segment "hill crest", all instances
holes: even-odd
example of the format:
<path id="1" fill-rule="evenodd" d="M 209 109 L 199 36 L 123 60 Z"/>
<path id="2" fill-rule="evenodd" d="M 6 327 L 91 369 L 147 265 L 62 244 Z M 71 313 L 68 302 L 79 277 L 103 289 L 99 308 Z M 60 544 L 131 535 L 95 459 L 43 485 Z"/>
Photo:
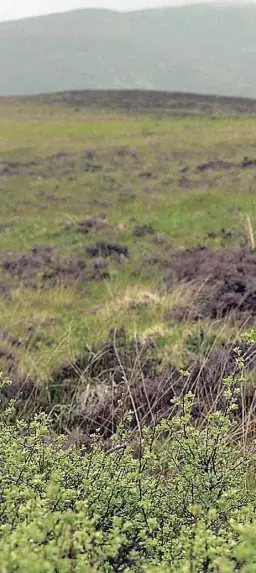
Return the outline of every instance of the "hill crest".
<path id="1" fill-rule="evenodd" d="M 165 7 L 126 13 L 103 9 L 85 9 L 0 23 L 0 95 L 32 94 L 72 90 L 95 89 L 138 89 L 200 93 L 248 97 L 256 97 L 256 78 L 253 72 L 256 55 L 256 4 L 220 4 L 216 5 L 203 3 L 184 6 Z"/>

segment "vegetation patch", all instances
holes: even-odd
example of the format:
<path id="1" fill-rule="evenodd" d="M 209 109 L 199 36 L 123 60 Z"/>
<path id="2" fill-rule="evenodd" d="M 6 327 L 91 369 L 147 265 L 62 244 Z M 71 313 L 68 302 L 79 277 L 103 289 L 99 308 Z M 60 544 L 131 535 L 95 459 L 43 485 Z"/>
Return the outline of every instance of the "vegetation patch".
<path id="1" fill-rule="evenodd" d="M 0 448 L 2 467 L 0 478 L 1 491 L 0 549 L 2 570 L 8 573 L 31 573 L 72 571 L 77 572 L 90 570 L 114 573 L 129 571 L 172 573 L 216 571 L 220 573 L 253 571 L 255 563 L 255 489 L 251 484 L 255 461 L 254 449 L 245 449 L 231 439 L 237 427 L 233 419 L 243 379 L 239 376 L 224 381 L 221 387 L 222 409 L 211 412 L 205 419 L 205 426 L 195 426 L 192 413 L 194 398 L 192 393 L 173 399 L 173 417 L 161 420 L 150 429 L 138 425 L 136 442 L 130 428 L 135 412 L 127 412 L 108 445 L 103 444 L 97 433 L 91 436 L 90 444 L 81 449 L 67 443 L 65 437 L 53 438 L 49 419 L 42 413 L 30 421 L 11 422 L 16 403 L 10 403 L 1 419 Z M 8 385 L 9 381 L 2 381 L 2 387 Z"/>
<path id="2" fill-rule="evenodd" d="M 130 410 L 134 412 L 133 425 L 154 425 L 156 421 L 173 416 L 173 398 L 192 391 L 195 397 L 193 408 L 193 419 L 202 424 L 206 415 L 214 409 L 223 407 L 221 390 L 222 380 L 238 375 L 237 344 L 213 341 L 211 346 L 209 340 L 202 354 L 198 355 L 198 347 L 194 346 L 190 336 L 189 349 L 182 372 L 170 361 L 162 360 L 159 345 L 166 334 L 156 330 L 143 339 L 129 337 L 123 328 L 111 331 L 105 343 L 98 347 L 86 348 L 74 362 L 66 362 L 52 373 L 47 384 L 41 385 L 34 379 L 27 376 L 22 379 L 19 370 L 18 357 L 14 350 L 21 341 L 13 341 L 11 352 L 3 342 L 10 341 L 7 334 L 3 334 L 1 352 L 6 354 L 6 359 L 13 374 L 13 385 L 4 389 L 2 402 L 15 396 L 18 410 L 30 416 L 35 407 L 52 414 L 54 420 L 55 430 L 64 427 L 70 432 L 79 429 L 80 436 L 87 440 L 92 432 L 97 431 L 106 438 L 112 435 L 126 412 Z M 245 387 L 242 397 L 242 402 L 238 401 L 237 415 L 239 420 L 247 423 L 247 427 L 254 427 L 255 403 L 254 385 L 251 380 Z M 238 346 L 243 362 L 243 373 L 250 377 L 256 370 L 254 345 L 239 341 Z M 199 342 L 199 351 L 203 345 Z M 188 375 L 183 375 L 184 370 Z"/>
<path id="3" fill-rule="evenodd" d="M 36 286 L 38 282 L 47 283 L 54 285 L 57 281 L 64 282 L 78 279 L 85 280 L 85 269 L 86 265 L 85 260 L 66 260 L 54 256 L 52 247 L 46 246 L 40 246 L 32 249 L 30 253 L 9 253 L 4 259 L 2 263 L 2 267 L 10 276 L 19 278 L 25 286 Z"/>
<path id="4" fill-rule="evenodd" d="M 256 250 L 242 249 L 219 249 L 214 251 L 204 247 L 194 249 L 176 253 L 172 258 L 172 273 L 167 280 L 170 289 L 172 287 L 174 275 L 179 281 L 190 283 L 195 303 L 194 308 L 174 309 L 175 316 L 184 319 L 192 318 L 198 320 L 205 317 L 212 319 L 222 318 L 232 313 L 238 320 L 255 321 L 256 305 L 255 273 L 256 267 Z"/>
<path id="5" fill-rule="evenodd" d="M 72 365 L 83 353 L 86 345 L 97 350 L 105 343 L 110 329 L 125 328 L 128 338 L 144 340 L 158 330 L 162 335 L 157 343 L 159 357 L 176 367 L 186 366 L 188 349 L 185 337 L 199 326 L 225 331 L 228 341 L 253 314 L 253 266 L 248 260 L 252 236 L 245 227 L 246 216 L 250 216 L 252 235 L 255 225 L 254 185 L 255 180 L 254 155 L 255 136 L 254 101 L 152 92 L 90 92 L 68 93 L 0 101 L 1 127 L 0 165 L 5 172 L 1 178 L 0 257 L 0 331 L 9 333 L 2 344 L 1 370 L 20 380 L 31 379 L 47 387 L 52 374 L 66 362 Z M 191 276 L 183 277 L 187 261 L 186 249 L 199 250 L 198 245 L 205 246 L 204 270 L 195 263 L 196 254 L 191 255 Z M 245 298 L 232 284 L 238 280 L 243 283 Z M 201 171 L 196 167 L 206 164 L 214 167 Z M 231 310 L 234 316 L 233 325 L 228 318 Z M 180 256 L 179 270 L 174 269 Z M 20 346 L 11 344 L 16 338 Z M 226 163 L 235 167 L 225 169 Z M 220 260 L 215 264 L 213 255 Z M 219 280 L 217 266 L 221 268 Z M 238 269 L 246 265 L 243 273 Z M 240 167 L 246 161 L 246 169 Z M 241 257 L 233 254 L 241 251 Z M 232 263 L 224 257 L 232 257 Z"/>
<path id="6" fill-rule="evenodd" d="M 255 571 L 255 382 L 256 360 L 255 331 L 246 336 L 243 330 L 255 322 L 255 170 L 254 159 L 256 128 L 253 102 L 172 94 L 142 93 L 85 93 L 73 93 L 25 99 L 0 100 L 1 129 L 0 152 L 1 175 L 0 256 L 0 369 L 9 379 L 0 381 L 0 573 L 212 573 L 250 573 Z"/>

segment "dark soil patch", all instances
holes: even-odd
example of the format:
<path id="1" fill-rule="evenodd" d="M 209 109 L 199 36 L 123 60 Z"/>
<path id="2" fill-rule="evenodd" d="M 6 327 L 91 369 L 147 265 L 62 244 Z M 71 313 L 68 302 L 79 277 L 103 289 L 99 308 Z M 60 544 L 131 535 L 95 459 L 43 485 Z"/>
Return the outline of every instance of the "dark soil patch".
<path id="1" fill-rule="evenodd" d="M 85 158 L 88 160 L 93 160 L 95 156 L 95 151 L 91 150 L 87 151 L 85 154 Z"/>
<path id="2" fill-rule="evenodd" d="M 49 286 L 53 286 L 60 283 L 65 284 L 76 281 L 82 282 L 106 277 L 106 270 L 97 269 L 95 265 L 93 270 L 86 268 L 86 259 L 74 258 L 67 259 L 56 256 L 52 248 L 48 246 L 40 246 L 34 248 L 29 252 L 11 252 L 6 254 L 1 264 L 2 267 L 11 277 L 20 279 L 23 285 L 29 287 L 34 287 L 39 285 Z"/>
<path id="3" fill-rule="evenodd" d="M 90 173 L 94 173 L 102 170 L 103 168 L 100 164 L 92 163 L 88 161 L 88 162 L 85 163 L 84 167 L 84 171 Z"/>
<path id="4" fill-rule="evenodd" d="M 212 231 L 208 232 L 207 237 L 211 239 L 217 238 L 226 239 L 232 239 L 235 235 L 234 231 L 225 229 L 226 228 L 223 228 L 218 231 Z"/>
<path id="5" fill-rule="evenodd" d="M 28 168 L 33 167 L 36 165 L 36 161 L 32 161 L 25 163 L 15 161 L 11 161 L 5 160 L 0 162 L 0 176 L 13 175 L 19 175 L 21 171 Z"/>
<path id="6" fill-rule="evenodd" d="M 213 171 L 218 170 L 225 170 L 230 169 L 237 166 L 235 163 L 227 161 L 221 160 L 209 160 L 208 162 L 202 163 L 197 166 L 197 171 L 199 172 L 203 172 L 209 170 Z"/>
<path id="7" fill-rule="evenodd" d="M 194 186 L 194 183 L 187 178 L 186 176 L 182 176 L 179 181 L 179 186 L 183 188 L 189 188 Z"/>
<path id="8" fill-rule="evenodd" d="M 172 270 L 167 279 L 167 283 L 170 290 L 175 281 L 189 283 L 194 294 L 198 292 L 194 308 L 195 315 L 206 317 L 213 319 L 220 318 L 233 314 L 238 319 L 247 319 L 256 320 L 256 250 L 242 249 L 220 249 L 213 251 L 205 247 L 201 247 L 176 253 L 172 258 Z M 184 307 L 174 310 L 174 317 L 180 309 L 182 318 Z M 185 318 L 189 310 L 185 309 Z"/>
<path id="9" fill-rule="evenodd" d="M 62 151 L 47 157 L 37 157 L 36 160 L 32 160 L 28 162 L 22 162 L 7 160 L 0 161 L 0 176 L 27 176 L 47 178 L 50 176 L 74 175 L 77 170 L 81 172 L 94 173 L 100 172 L 103 168 L 102 164 L 94 162 L 94 156 L 91 156 L 89 152 L 84 156 L 78 157 L 73 157 L 69 154 Z"/>
<path id="10" fill-rule="evenodd" d="M 239 163 L 238 163 L 227 161 L 220 159 L 214 160 L 210 160 L 204 163 L 198 164 L 196 171 L 198 172 L 213 171 L 226 170 L 234 168 L 238 168 L 245 169 L 251 167 L 256 167 L 256 159 L 254 158 L 251 159 L 247 157 L 243 157 L 245 158 Z"/>
<path id="11" fill-rule="evenodd" d="M 248 157 L 244 157 L 244 158 L 240 165 L 242 169 L 244 169 L 250 167 L 256 167 L 256 159 L 249 159 Z"/>
<path id="12" fill-rule="evenodd" d="M 144 225 L 138 225 L 134 228 L 133 232 L 133 236 L 137 238 L 140 237 L 142 237 L 148 234 L 154 235 L 155 231 L 152 225 L 146 224 L 142 224 Z"/>
<path id="13" fill-rule="evenodd" d="M 144 178 L 149 178 L 153 177 L 153 172 L 149 170 L 144 170 L 146 171 L 143 171 L 139 173 L 139 177 Z"/>
<path id="14" fill-rule="evenodd" d="M 49 160 L 54 159 L 67 159 L 65 158 L 70 157 L 70 154 L 63 151 L 60 151 L 48 157 Z"/>
<path id="15" fill-rule="evenodd" d="M 5 276 L 5 275 L 6 274 L 2 273 L 2 269 L 0 268 L 0 296 L 7 300 L 11 298 L 11 292 L 12 282 L 10 278 Z"/>
<path id="16" fill-rule="evenodd" d="M 101 230 L 106 227 L 106 223 L 104 221 L 100 220 L 95 217 L 91 216 L 82 221 L 78 223 L 74 229 L 76 231 L 81 233 L 86 234 L 94 233 Z"/>
<path id="17" fill-rule="evenodd" d="M 129 258 L 129 252 L 127 246 L 123 246 L 119 244 L 107 243 L 103 241 L 99 241 L 94 244 L 87 247 L 87 252 L 90 257 L 101 257 L 105 258 L 110 257 L 118 257 L 118 258 L 122 257 Z"/>
<path id="18" fill-rule="evenodd" d="M 75 224 L 70 220 L 64 221 L 61 225 L 62 230 L 68 231 L 85 234 L 94 234 L 99 231 L 105 228 L 108 226 L 106 222 L 103 218 L 105 218 L 105 214 L 102 214 L 102 220 L 96 217 L 92 216 L 87 217 L 86 219 L 82 220 Z M 62 234 L 61 231 L 55 234 L 54 236 L 59 236 Z"/>
<path id="19" fill-rule="evenodd" d="M 137 154 L 136 149 L 130 148 L 122 148 L 117 151 L 117 155 L 120 157 L 131 157 L 135 159 L 137 159 Z"/>

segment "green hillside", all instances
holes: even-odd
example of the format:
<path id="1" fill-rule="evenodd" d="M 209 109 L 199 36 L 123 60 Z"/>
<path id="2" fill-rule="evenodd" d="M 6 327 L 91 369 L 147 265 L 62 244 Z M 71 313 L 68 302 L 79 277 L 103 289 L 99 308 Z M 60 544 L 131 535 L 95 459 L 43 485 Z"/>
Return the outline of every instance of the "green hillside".
<path id="1" fill-rule="evenodd" d="M 0 24 L 0 95 L 27 94 L 77 89 L 149 89 L 209 93 L 239 96 L 256 97 L 256 76 L 254 72 L 256 57 L 256 5 L 216 6 L 199 4 L 192 6 L 175 7 L 128 13 L 121 13 L 104 10 L 82 10 Z"/>

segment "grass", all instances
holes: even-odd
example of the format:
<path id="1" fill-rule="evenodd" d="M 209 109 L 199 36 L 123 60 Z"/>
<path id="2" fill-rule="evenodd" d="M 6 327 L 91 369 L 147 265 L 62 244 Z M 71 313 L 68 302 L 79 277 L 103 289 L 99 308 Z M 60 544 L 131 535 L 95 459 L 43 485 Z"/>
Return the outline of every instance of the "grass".
<path id="1" fill-rule="evenodd" d="M 0 536 L 1 571 L 27 573 L 77 571 L 141 571 L 167 573 L 214 571 L 247 573 L 255 570 L 255 331 L 241 338 L 247 320 L 237 322 L 234 317 L 193 319 L 194 300 L 204 287 L 198 282 L 183 284 L 167 276 L 173 271 L 172 254 L 200 245 L 214 249 L 254 245 L 255 216 L 255 167 L 241 169 L 242 156 L 254 157 L 252 144 L 256 133 L 256 118 L 223 118 L 216 121 L 191 117 L 156 120 L 155 115 L 130 117 L 117 112 L 106 115 L 90 110 L 76 112 L 54 104 L 0 101 L 0 112 L 5 126 L 0 159 L 1 210 L 0 217 L 0 368 L 12 375 L 12 385 L 0 375 L 0 456 L 3 464 L 0 474 L 1 503 Z M 247 287 L 253 313 L 255 251 L 242 251 L 246 264 L 240 258 L 237 263 L 250 274 L 244 283 L 233 263 L 229 296 L 236 294 L 236 285 Z M 129 256 L 90 257 L 87 248 L 98 241 L 129 248 Z M 200 170 L 197 165 L 210 160 L 228 160 L 235 163 L 229 169 Z M 65 282 L 61 264 L 82 266 L 86 262 L 85 271 L 77 275 L 75 266 Z M 175 319 L 174 308 L 182 306 L 192 311 L 185 320 Z M 40 262 L 47 245 L 52 248 L 53 268 L 47 258 L 42 272 Z M 82 232 L 80 223 L 91 217 L 88 234 Z M 104 278 L 95 271 L 95 262 L 109 272 Z M 12 262 L 17 276 L 11 276 L 3 265 Z M 59 282 L 50 282 L 57 267 Z M 221 280 L 226 281 L 219 257 Z M 39 264 L 31 278 L 31 265 Z M 235 349 L 239 338 L 241 354 Z M 65 363 L 73 363 L 65 372 Z"/>
<path id="2" fill-rule="evenodd" d="M 13 171 L 1 176 L 0 251 L 1 259 L 10 251 L 25 252 L 38 245 L 51 245 L 61 258 L 85 257 L 89 266 L 93 264 L 86 254 L 86 247 L 99 240 L 127 245 L 130 255 L 129 260 L 121 262 L 112 260 L 108 263 L 110 278 L 78 284 L 71 281 L 67 287 L 60 285 L 42 289 L 39 276 L 37 288 L 24 288 L 18 279 L 12 283 L 12 297 L 1 296 L 0 301 L 1 317 L 0 330 L 8 329 L 12 335 L 20 337 L 21 343 L 16 350 L 20 372 L 36 375 L 39 380 L 46 380 L 52 370 L 67 359 L 75 358 L 85 345 L 97 344 L 104 340 L 111 327 L 125 326 L 131 332 L 139 332 L 141 336 L 157 327 L 167 345 L 182 346 L 185 334 L 195 327 L 164 320 L 165 316 L 180 298 L 189 297 L 189 291 L 177 289 L 166 294 L 165 275 L 173 250 L 203 244 L 215 248 L 221 244 L 221 237 L 209 238 L 208 233 L 224 228 L 233 231 L 232 238 L 225 240 L 225 246 L 238 246 L 246 239 L 245 218 L 249 213 L 253 230 L 256 223 L 255 168 L 241 169 L 237 166 L 227 169 L 198 172 L 197 165 L 213 158 L 240 163 L 245 156 L 255 157 L 256 118 L 244 115 L 232 117 L 157 117 L 153 114 L 129 116 L 117 110 L 108 112 L 83 108 L 77 110 L 55 103 L 40 103 L 36 100 L 2 99 L 0 103 L 1 132 L 0 147 L 0 162 L 19 162 Z M 89 216 L 94 216 L 106 222 L 104 229 L 88 235 L 76 232 L 75 225 Z M 156 233 L 134 238 L 134 227 L 145 224 L 152 225 Z M 158 262 L 152 264 L 147 261 L 154 257 Z M 94 170 L 89 167 L 95 164 L 99 167 Z"/>

